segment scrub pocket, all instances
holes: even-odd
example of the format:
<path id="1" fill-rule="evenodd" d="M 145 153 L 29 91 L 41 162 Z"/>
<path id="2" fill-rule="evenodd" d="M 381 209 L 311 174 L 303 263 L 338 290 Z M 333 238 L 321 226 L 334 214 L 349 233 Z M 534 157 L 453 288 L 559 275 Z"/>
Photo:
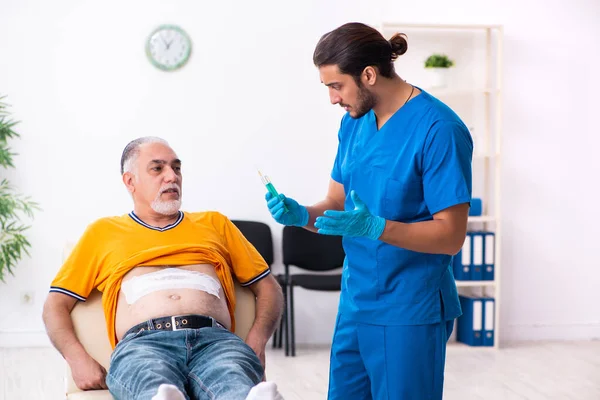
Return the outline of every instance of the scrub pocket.
<path id="1" fill-rule="evenodd" d="M 418 180 L 401 181 L 391 178 L 386 180 L 385 184 L 384 205 L 385 218 L 402 222 L 414 220 L 420 212 L 424 200 L 423 193 L 422 182 Z"/>

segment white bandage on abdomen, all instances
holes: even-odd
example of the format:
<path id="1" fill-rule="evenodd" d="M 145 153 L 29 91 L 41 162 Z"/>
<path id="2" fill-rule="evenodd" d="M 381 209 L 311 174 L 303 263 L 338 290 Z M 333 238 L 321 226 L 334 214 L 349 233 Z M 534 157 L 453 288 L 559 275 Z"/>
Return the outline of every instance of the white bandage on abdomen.
<path id="1" fill-rule="evenodd" d="M 199 272 L 175 268 L 165 268 L 165 269 L 134 277 L 122 283 L 121 290 L 125 296 L 127 303 L 132 304 L 144 296 L 150 293 L 158 290 L 175 289 L 196 289 L 206 292 L 219 298 L 220 282 L 209 275 Z"/>

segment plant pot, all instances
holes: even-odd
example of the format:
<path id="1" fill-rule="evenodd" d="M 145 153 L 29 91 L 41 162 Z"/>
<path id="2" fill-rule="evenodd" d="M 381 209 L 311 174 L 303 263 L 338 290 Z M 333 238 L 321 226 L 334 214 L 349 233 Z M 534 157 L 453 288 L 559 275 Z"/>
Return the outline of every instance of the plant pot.
<path id="1" fill-rule="evenodd" d="M 429 78 L 429 86 L 433 88 L 443 88 L 447 87 L 449 79 L 448 80 L 449 72 L 449 68 L 438 68 L 434 67 L 432 68 L 425 68 L 428 72 Z"/>

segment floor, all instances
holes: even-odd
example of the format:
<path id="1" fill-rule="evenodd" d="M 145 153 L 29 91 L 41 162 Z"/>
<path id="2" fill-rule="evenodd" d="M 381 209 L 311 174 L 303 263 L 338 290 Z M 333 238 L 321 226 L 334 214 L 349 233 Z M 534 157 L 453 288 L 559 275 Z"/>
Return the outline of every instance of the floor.
<path id="1" fill-rule="evenodd" d="M 600 341 L 586 342 L 531 342 L 508 345 L 501 350 L 469 348 L 457 345 L 448 346 L 444 399 L 451 400 L 554 400 L 600 400 Z M 63 386 L 62 381 L 63 365 L 62 358 L 52 348 L 2 348 L 0 352 L 0 400 L 63 400 Z M 281 350 L 268 349 L 267 360 L 267 379 L 277 382 L 281 392 L 286 400 L 325 399 L 328 379 L 328 347 L 298 347 L 296 357 L 285 357 Z"/>

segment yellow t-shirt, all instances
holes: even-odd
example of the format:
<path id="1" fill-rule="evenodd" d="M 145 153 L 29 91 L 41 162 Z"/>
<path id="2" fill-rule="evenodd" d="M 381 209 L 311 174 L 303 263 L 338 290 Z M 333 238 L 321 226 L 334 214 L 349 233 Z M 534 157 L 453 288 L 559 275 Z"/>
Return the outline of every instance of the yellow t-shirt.
<path id="1" fill-rule="evenodd" d="M 163 228 L 153 227 L 144 223 L 133 212 L 122 216 L 102 218 L 89 225 L 70 255 L 61 268 L 52 282 L 50 291 L 63 293 L 84 302 L 94 287 L 102 292 L 102 301 L 110 343 L 113 349 L 116 345 L 115 322 L 117 300 L 123 276 L 135 266 L 184 265 L 204 263 L 213 265 L 223 287 L 232 321 L 232 331 L 235 330 L 234 312 L 235 308 L 234 276 L 242 286 L 248 286 L 268 275 L 271 270 L 259 253 L 228 218 L 218 212 L 180 213 L 178 220 L 174 223 Z"/>

